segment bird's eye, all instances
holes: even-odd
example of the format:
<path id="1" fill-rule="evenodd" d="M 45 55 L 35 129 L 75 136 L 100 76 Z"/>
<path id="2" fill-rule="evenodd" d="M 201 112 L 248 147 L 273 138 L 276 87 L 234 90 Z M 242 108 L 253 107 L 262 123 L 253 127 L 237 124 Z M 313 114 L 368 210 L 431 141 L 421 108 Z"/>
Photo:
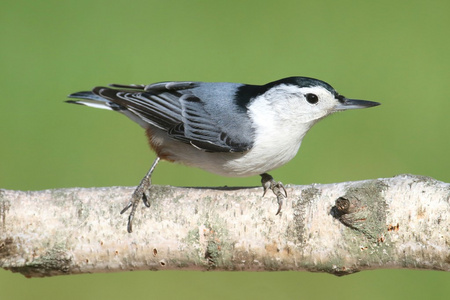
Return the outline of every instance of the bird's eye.
<path id="1" fill-rule="evenodd" d="M 306 94 L 306 100 L 311 104 L 316 104 L 318 101 L 319 100 L 317 95 L 310 93 L 308 94 Z"/>

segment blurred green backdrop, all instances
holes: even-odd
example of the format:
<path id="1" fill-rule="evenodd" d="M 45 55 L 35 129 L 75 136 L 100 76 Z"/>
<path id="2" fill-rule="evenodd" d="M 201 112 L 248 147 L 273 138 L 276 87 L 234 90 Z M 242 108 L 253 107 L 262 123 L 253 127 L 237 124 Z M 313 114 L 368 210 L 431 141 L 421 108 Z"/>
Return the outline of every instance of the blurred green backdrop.
<path id="1" fill-rule="evenodd" d="M 296 184 L 324 183 L 392 176 L 403 172 L 424 175 L 450 182 L 449 128 L 450 99 L 448 95 L 450 39 L 449 1 L 125 1 L 76 0 L 62 1 L 2 0 L 0 11 L 0 82 L 2 97 L 0 104 L 0 188 L 27 190 L 82 186 L 137 185 L 155 156 L 149 150 L 141 128 L 119 114 L 63 103 L 67 94 L 110 83 L 149 83 L 168 80 L 226 81 L 261 84 L 287 76 L 302 75 L 326 80 L 345 96 L 382 102 L 382 106 L 368 110 L 345 112 L 320 122 L 307 135 L 298 156 L 287 165 L 270 173 L 280 181 Z M 174 272 L 145 272 L 68 276 L 30 280 L 0 269 L 0 299 L 99 299 L 149 298 L 236 299 L 304 299 L 330 297 L 352 299 L 447 299 L 450 292 L 450 275 L 440 272 L 400 270 L 370 271 L 339 278 L 330 275 L 299 272 L 264 273 Z M 153 183 L 186 186 L 259 186 L 259 177 L 234 179 L 221 177 L 183 166 L 161 163 L 153 178 Z"/>

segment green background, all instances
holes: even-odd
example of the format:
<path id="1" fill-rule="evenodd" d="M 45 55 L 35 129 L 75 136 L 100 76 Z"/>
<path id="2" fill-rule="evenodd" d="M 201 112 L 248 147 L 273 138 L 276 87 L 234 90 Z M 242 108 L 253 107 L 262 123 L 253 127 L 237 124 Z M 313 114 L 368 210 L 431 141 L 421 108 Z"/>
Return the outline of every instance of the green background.
<path id="1" fill-rule="evenodd" d="M 318 123 L 305 138 L 299 155 L 285 166 L 270 173 L 279 181 L 296 184 L 325 183 L 393 176 L 404 172 L 430 176 L 442 181 L 450 182 L 449 111 L 450 1 L 92 1 L 38 1 L 2 0 L 0 7 L 0 85 L 1 89 L 0 112 L 0 188 L 26 190 L 83 186 L 137 185 L 155 157 L 148 148 L 142 129 L 124 117 L 112 112 L 65 104 L 66 94 L 110 83 L 150 83 L 169 80 L 227 81 L 260 84 L 293 75 L 309 76 L 325 80 L 346 96 L 382 102 L 382 107 L 341 113 Z M 127 298 L 246 299 L 304 299 L 329 297 L 351 299 L 447 299 L 450 292 L 450 277 L 447 273 L 432 271 L 390 270 L 368 271 L 340 278 L 331 275 L 300 272 L 264 272 L 260 273 L 163 271 L 83 275 L 26 280 L 22 275 L 0 270 L 0 299 L 123 299 Z M 178 165 L 161 162 L 153 178 L 153 183 L 183 186 L 259 186 L 259 178 L 226 178 Z"/>

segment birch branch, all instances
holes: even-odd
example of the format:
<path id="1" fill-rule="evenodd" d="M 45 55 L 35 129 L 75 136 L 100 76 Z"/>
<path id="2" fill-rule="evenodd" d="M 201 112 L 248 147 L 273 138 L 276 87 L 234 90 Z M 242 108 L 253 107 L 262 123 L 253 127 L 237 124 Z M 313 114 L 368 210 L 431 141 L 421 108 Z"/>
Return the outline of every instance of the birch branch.
<path id="1" fill-rule="evenodd" d="M 185 188 L 165 186 L 152 186 L 151 191 L 152 206 L 139 208 L 134 221 L 134 231 L 130 235 L 126 230 L 127 216 L 118 213 L 127 203 L 134 187 L 88 188 L 77 188 L 37 191 L 0 190 L 0 267 L 31 277 L 86 273 L 168 269 L 257 271 L 268 270 L 299 270 L 327 272 L 337 275 L 343 275 L 367 269 L 398 268 L 450 270 L 450 184 L 422 176 L 402 175 L 392 178 L 330 184 L 315 184 L 307 186 L 286 186 L 288 195 L 281 215 L 275 215 L 277 204 L 273 194 L 262 197 L 262 188 Z"/>

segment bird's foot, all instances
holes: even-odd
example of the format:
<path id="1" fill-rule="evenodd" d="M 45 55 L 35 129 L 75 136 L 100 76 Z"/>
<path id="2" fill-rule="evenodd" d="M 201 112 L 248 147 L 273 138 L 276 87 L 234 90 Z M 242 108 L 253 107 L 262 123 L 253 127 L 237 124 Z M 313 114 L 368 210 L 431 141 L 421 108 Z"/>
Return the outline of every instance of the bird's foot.
<path id="1" fill-rule="evenodd" d="M 151 175 L 154 169 L 159 161 L 159 156 L 154 162 L 152 166 L 148 172 L 141 181 L 139 185 L 135 190 L 131 198 L 129 203 L 121 210 L 120 214 L 125 213 L 131 207 L 131 211 L 128 218 L 127 230 L 130 234 L 132 231 L 132 227 L 133 219 L 139 202 L 141 199 L 146 207 L 150 207 L 150 203 L 146 194 L 146 192 L 150 189 L 151 185 Z"/>
<path id="2" fill-rule="evenodd" d="M 277 198 L 278 205 L 278 209 L 276 215 L 280 214 L 284 199 L 287 198 L 287 193 L 285 188 L 283 184 L 280 182 L 275 181 L 272 176 L 266 173 L 260 174 L 261 178 L 261 182 L 264 189 L 263 196 L 264 198 L 264 196 L 269 189 L 273 191 Z"/>

